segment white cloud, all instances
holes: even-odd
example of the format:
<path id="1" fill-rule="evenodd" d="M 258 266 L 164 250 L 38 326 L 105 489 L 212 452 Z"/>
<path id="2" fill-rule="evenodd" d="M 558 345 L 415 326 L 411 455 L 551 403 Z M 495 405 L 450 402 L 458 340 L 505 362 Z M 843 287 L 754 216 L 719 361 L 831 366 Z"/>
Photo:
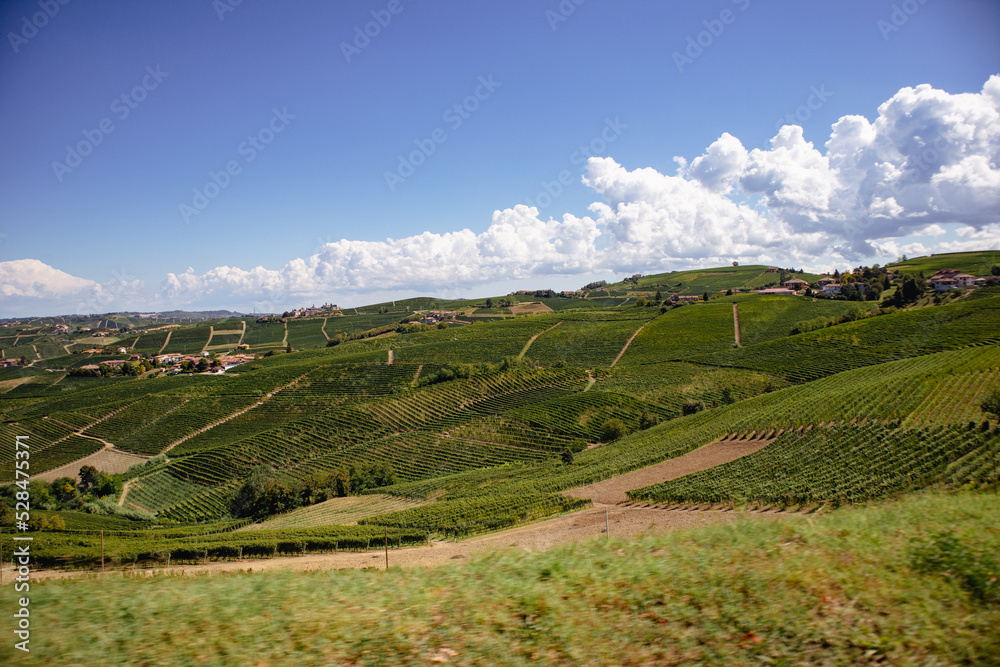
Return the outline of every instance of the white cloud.
<path id="1" fill-rule="evenodd" d="M 676 173 L 669 176 L 651 168 L 627 169 L 610 157 L 590 158 L 581 181 L 603 199 L 590 205 L 590 215 L 541 219 L 536 208 L 521 205 L 494 212 L 488 227 L 443 233 L 428 232 L 378 242 L 343 239 L 320 245 L 312 256 L 290 260 L 280 268 L 221 266 L 200 274 L 190 270 L 165 277 L 157 297 L 175 303 L 246 303 L 253 300 L 294 304 L 304 299 L 398 292 L 455 293 L 473 286 L 549 277 L 663 270 L 738 261 L 821 266 L 951 250 L 999 247 L 1000 238 L 1000 76 L 992 76 L 978 93 L 950 94 L 926 84 L 904 88 L 880 106 L 874 122 L 855 114 L 838 119 L 822 147 L 806 141 L 799 126 L 783 126 L 766 147 L 747 150 L 735 136 L 724 134 L 690 162 L 678 156 Z M 3 288 L 27 294 L 57 287 L 31 288 L 22 281 Z M 63 281 L 65 289 L 90 285 Z M 61 284 L 54 278 L 38 284 Z"/>
<path id="2" fill-rule="evenodd" d="M 282 296 L 322 296 L 334 289 L 341 293 L 361 293 L 390 290 L 435 290 L 537 276 L 586 273 L 596 267 L 596 241 L 600 232 L 594 220 L 566 214 L 562 220 L 540 220 L 537 208 L 519 205 L 513 208 L 494 212 L 492 224 L 479 235 L 467 229 L 443 234 L 427 232 L 408 237 L 381 242 L 342 240 L 322 245 L 317 253 L 306 259 L 293 259 L 278 271 L 257 267 L 250 271 L 224 266 L 199 275 L 190 270 L 181 274 L 169 274 L 160 288 L 164 298 L 188 301 L 211 295 L 265 294 L 272 300 Z"/>
<path id="3" fill-rule="evenodd" d="M 88 292 L 98 286 L 96 282 L 73 276 L 35 259 L 20 259 L 0 262 L 0 297 L 25 297 L 41 299 L 65 298 Z"/>
<path id="4" fill-rule="evenodd" d="M 687 172 L 689 176 L 698 181 L 707 189 L 713 193 L 722 194 L 728 193 L 736 183 L 745 168 L 748 158 L 748 153 L 739 140 L 728 133 L 724 133 L 720 138 L 710 145 L 705 154 L 693 160 Z"/>

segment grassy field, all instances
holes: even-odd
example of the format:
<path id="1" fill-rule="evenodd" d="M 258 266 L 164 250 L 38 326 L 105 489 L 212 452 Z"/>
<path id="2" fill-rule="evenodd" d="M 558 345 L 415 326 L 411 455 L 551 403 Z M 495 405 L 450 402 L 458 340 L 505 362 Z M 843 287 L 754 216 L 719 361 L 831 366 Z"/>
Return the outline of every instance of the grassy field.
<path id="1" fill-rule="evenodd" d="M 31 654 L 15 650 L 10 640 L 0 645 L 0 660 L 7 665 L 96 664 L 160 664 L 275 665 L 328 664 L 381 665 L 442 663 L 462 665 L 591 664 L 639 665 L 858 664 L 994 664 L 1000 649 L 997 565 L 1000 554 L 1000 511 L 993 494 L 922 494 L 886 505 L 840 510 L 829 515 L 773 521 L 751 520 L 629 541 L 599 540 L 538 553 L 503 551 L 435 569 L 238 574 L 193 577 L 112 577 L 31 584 Z M 5 610 L 15 608 L 15 593 L 7 586 L 1 593 Z"/>

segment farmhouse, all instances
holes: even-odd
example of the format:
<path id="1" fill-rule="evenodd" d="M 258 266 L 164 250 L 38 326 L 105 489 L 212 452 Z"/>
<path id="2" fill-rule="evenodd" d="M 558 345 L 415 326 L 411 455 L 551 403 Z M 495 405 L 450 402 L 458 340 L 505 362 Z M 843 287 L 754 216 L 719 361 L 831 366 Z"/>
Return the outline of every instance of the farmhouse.
<path id="1" fill-rule="evenodd" d="M 817 284 L 820 288 L 824 288 L 826 285 L 835 284 L 837 283 L 837 280 L 831 277 L 823 277 L 817 281 Z"/>
<path id="2" fill-rule="evenodd" d="M 834 282 L 829 282 L 822 285 L 822 291 L 827 294 L 839 294 L 841 291 L 841 284 Z"/>
<path id="3" fill-rule="evenodd" d="M 766 288 L 768 289 L 757 290 L 756 293 L 758 294 L 771 295 L 797 295 L 797 290 L 790 288 Z"/>
<path id="4" fill-rule="evenodd" d="M 161 364 L 168 364 L 178 362 L 182 359 L 182 355 L 175 353 L 165 353 L 167 354 L 158 355 L 154 356 L 154 361 Z"/>
<path id="5" fill-rule="evenodd" d="M 806 289 L 809 285 L 808 281 L 800 279 L 792 279 L 786 281 L 781 285 L 784 287 L 796 291 L 800 289 Z"/>

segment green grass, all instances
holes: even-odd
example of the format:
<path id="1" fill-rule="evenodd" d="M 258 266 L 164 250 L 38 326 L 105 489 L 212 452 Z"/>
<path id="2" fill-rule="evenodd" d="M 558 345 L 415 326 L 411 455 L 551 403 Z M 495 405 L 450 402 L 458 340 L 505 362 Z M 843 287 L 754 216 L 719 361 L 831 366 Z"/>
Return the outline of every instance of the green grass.
<path id="1" fill-rule="evenodd" d="M 1000 653 L 1000 607 L 982 597 L 976 574 L 995 569 L 1000 548 L 1000 511 L 993 495 L 921 495 L 883 506 L 843 510 L 814 518 L 751 520 L 629 541 L 599 540 L 538 553 L 502 551 L 434 569 L 233 574 L 198 577 L 109 578 L 31 583 L 32 653 L 14 650 L 12 639 L 0 645 L 0 659 L 7 665 L 94 664 L 345 664 L 368 665 L 427 664 L 439 656 L 456 665 L 599 664 L 631 665 L 648 664 L 993 664 Z M 0 594 L 5 609 L 15 609 L 17 594 L 8 586 Z"/>
<path id="2" fill-rule="evenodd" d="M 989 276 L 992 267 L 1000 264 L 1000 251 L 992 251 L 947 253 L 924 257 L 910 259 L 906 261 L 887 265 L 891 269 L 900 273 L 915 273 L 923 272 L 925 277 L 929 278 L 936 271 L 946 269 L 954 269 L 977 276 Z"/>

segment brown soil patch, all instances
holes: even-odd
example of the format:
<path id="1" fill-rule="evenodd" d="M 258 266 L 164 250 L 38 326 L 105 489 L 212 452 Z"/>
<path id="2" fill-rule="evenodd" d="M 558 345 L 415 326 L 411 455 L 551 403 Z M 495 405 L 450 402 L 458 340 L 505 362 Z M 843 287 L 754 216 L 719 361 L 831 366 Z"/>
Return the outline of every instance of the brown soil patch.
<path id="1" fill-rule="evenodd" d="M 526 302 L 513 305 L 509 307 L 513 315 L 514 314 L 531 313 L 549 313 L 554 312 L 550 307 L 540 302 Z"/>
<path id="2" fill-rule="evenodd" d="M 146 461 L 149 457 L 109 448 L 105 448 L 95 453 L 64 465 L 41 473 L 33 477 L 47 482 L 51 482 L 60 477 L 78 478 L 80 468 L 86 465 L 91 465 L 101 472 L 114 473 L 124 473 L 132 466 Z"/>
<path id="3" fill-rule="evenodd" d="M 3 393 L 12 389 L 22 384 L 32 380 L 34 376 L 25 376 L 27 377 L 16 378 L 9 380 L 0 381 L 0 393 Z"/>
<path id="4" fill-rule="evenodd" d="M 607 504 L 615 504 L 627 502 L 627 491 L 659 483 L 704 470 L 751 454 L 761 449 L 769 443 L 770 439 L 756 440 L 720 440 L 676 458 L 645 468 L 610 479 L 582 487 L 565 491 L 566 495 L 582 498 L 590 498 L 594 503 Z"/>

